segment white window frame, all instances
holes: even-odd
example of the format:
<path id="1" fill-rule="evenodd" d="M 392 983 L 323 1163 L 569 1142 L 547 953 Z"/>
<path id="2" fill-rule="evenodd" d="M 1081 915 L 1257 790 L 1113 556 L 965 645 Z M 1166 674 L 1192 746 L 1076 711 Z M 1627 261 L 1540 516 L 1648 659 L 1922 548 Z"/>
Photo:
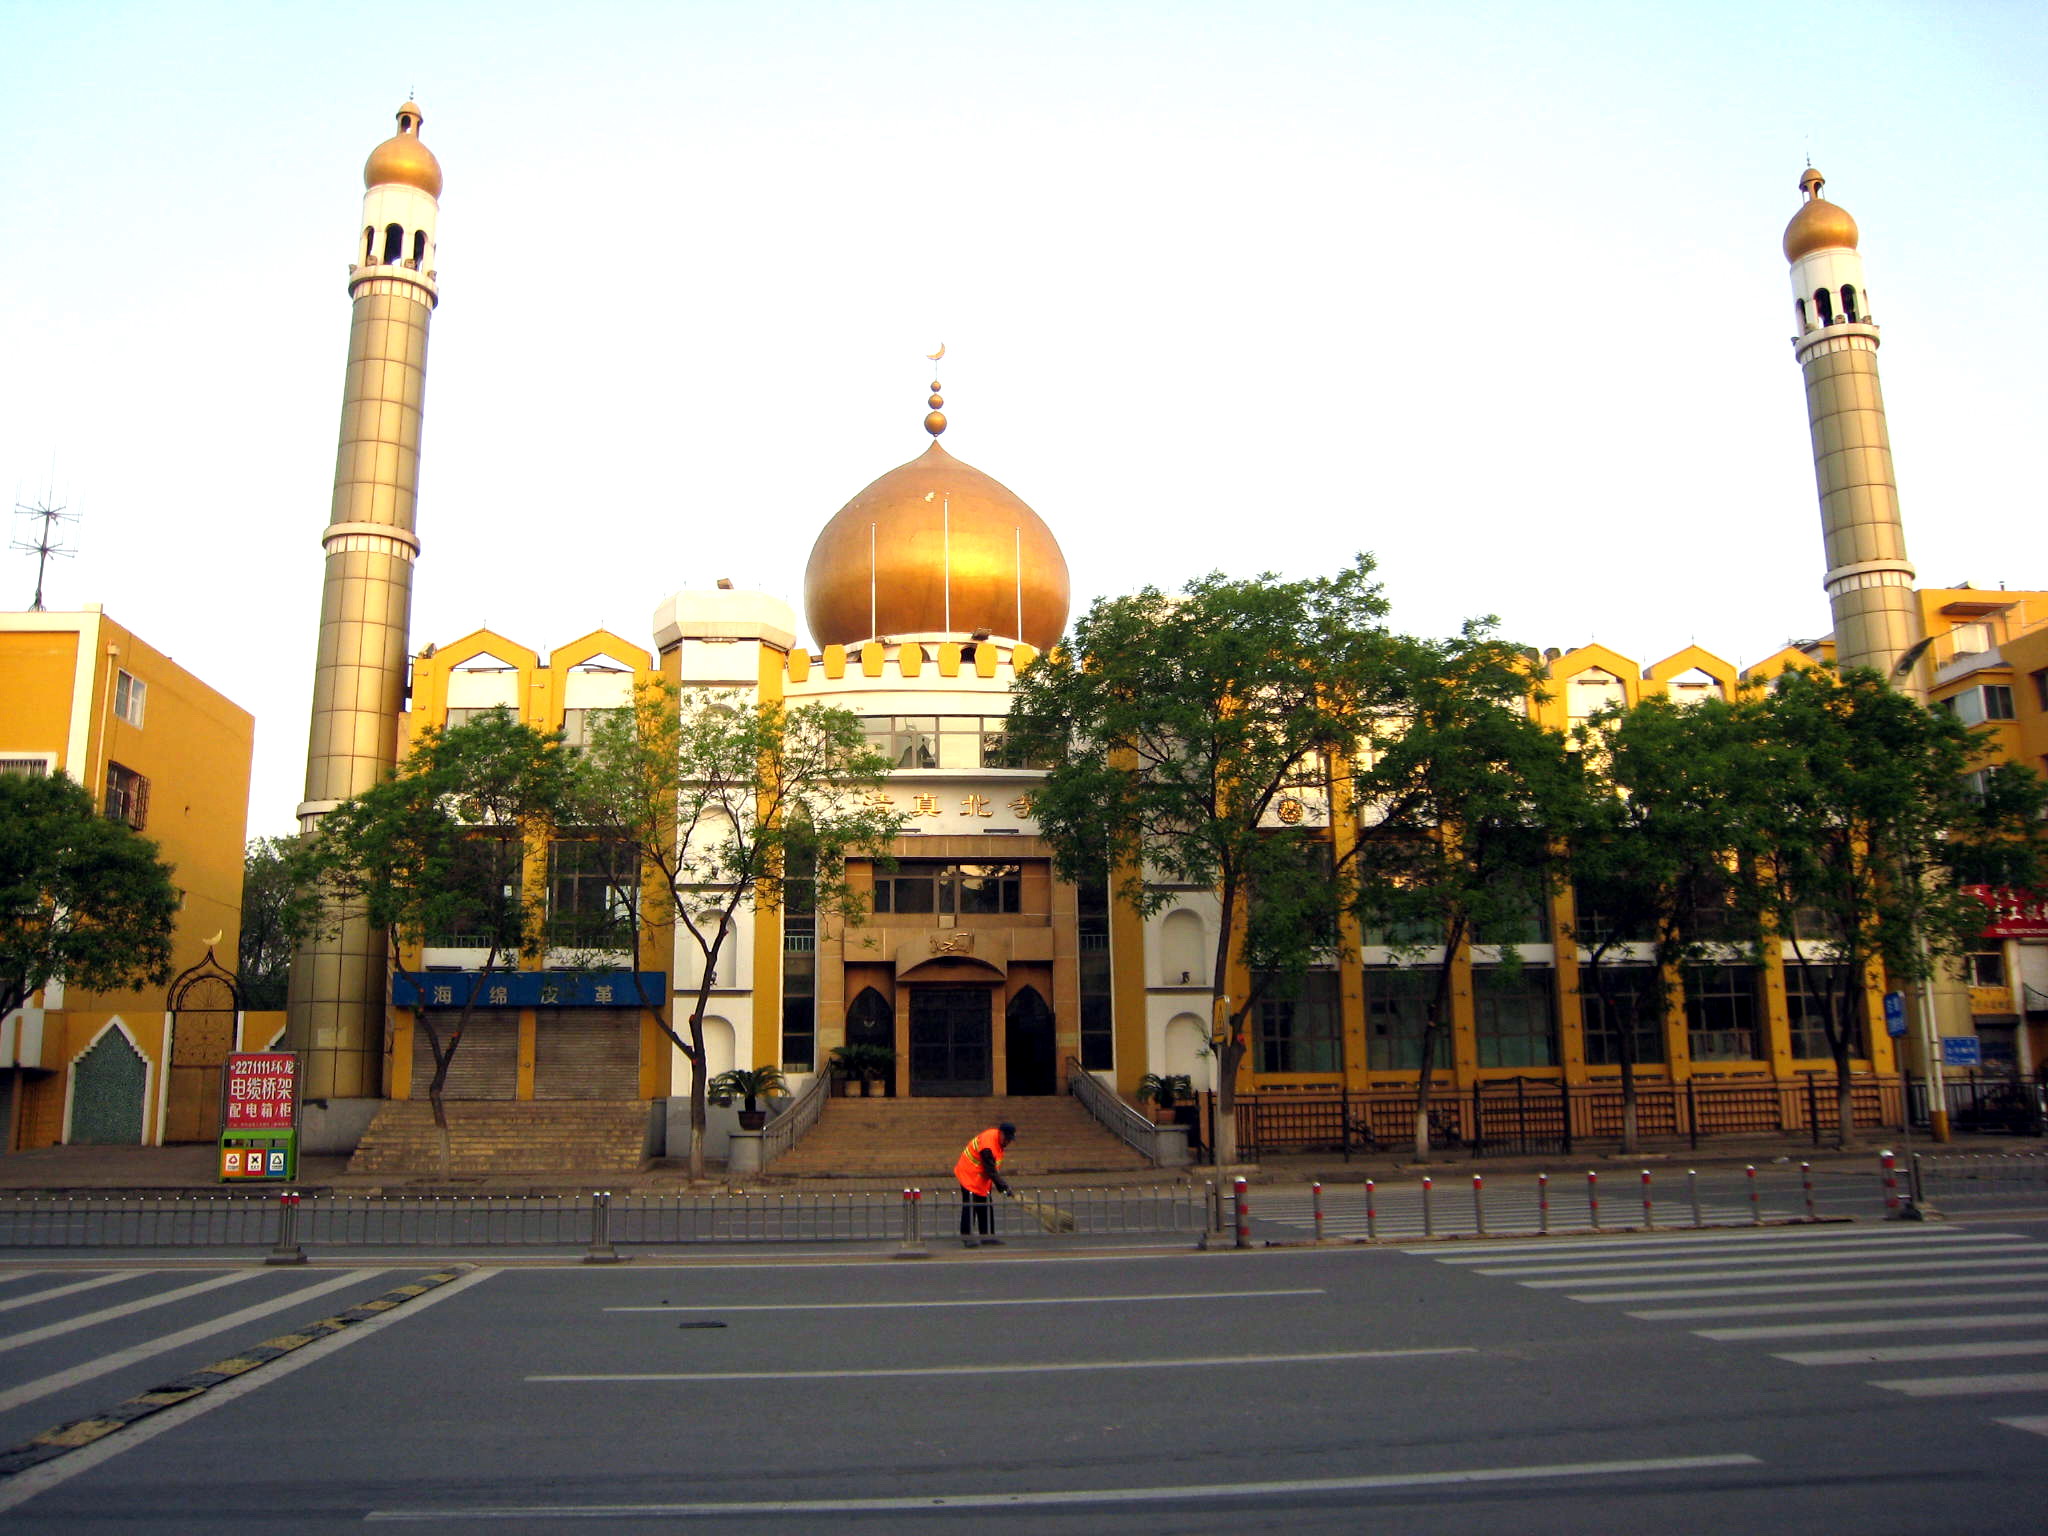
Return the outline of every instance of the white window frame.
<path id="1" fill-rule="evenodd" d="M 116 717 L 140 729 L 144 723 L 147 687 L 146 682 L 124 669 L 117 668 L 114 697 L 114 712 Z"/>

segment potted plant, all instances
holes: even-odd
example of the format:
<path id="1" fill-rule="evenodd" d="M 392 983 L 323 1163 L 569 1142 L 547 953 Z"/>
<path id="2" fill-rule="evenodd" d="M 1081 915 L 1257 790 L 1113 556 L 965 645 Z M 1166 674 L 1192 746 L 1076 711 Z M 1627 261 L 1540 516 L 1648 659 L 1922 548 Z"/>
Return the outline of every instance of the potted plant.
<path id="1" fill-rule="evenodd" d="M 742 1105 L 738 1117 L 741 1130 L 757 1131 L 763 1128 L 768 1114 L 759 1104 L 761 1098 L 787 1094 L 787 1085 L 778 1067 L 764 1064 L 753 1069 L 733 1069 L 719 1075 L 707 1086 L 709 1094 L 722 1100 L 738 1097 Z"/>
<path id="2" fill-rule="evenodd" d="M 1154 1107 L 1156 1123 L 1167 1124 L 1177 1123 L 1177 1106 L 1192 1101 L 1191 1076 L 1186 1074 L 1173 1074 L 1165 1075 L 1150 1073 L 1141 1078 L 1135 1096 L 1139 1103 L 1149 1103 Z"/>
<path id="3" fill-rule="evenodd" d="M 831 1054 L 834 1070 L 851 1084 L 858 1083 L 860 1096 L 875 1096 L 875 1086 L 893 1070 L 896 1053 L 892 1047 L 878 1044 L 851 1044 L 835 1048 Z"/>

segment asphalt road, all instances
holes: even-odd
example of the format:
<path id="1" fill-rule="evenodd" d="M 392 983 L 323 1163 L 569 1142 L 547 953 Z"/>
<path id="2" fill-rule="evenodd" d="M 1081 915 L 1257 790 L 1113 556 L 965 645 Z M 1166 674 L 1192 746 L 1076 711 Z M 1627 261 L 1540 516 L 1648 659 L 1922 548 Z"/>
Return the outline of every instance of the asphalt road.
<path id="1" fill-rule="evenodd" d="M 848 1255 L 834 1262 L 440 1269 L 456 1278 L 0 1484 L 0 1512 L 37 1531 L 340 1532 L 393 1524 L 432 1530 L 1209 1532 L 2019 1532 L 2039 1533 L 2048 1492 L 2048 1224 L 1989 1222 L 1779 1228 L 1388 1248 L 1042 1255 L 1015 1248 L 910 1261 Z M 285 1333 L 419 1278 L 424 1264 L 376 1269 L 0 1269 L 0 1426 L 10 1441 Z M 257 1303 L 276 1309 L 189 1336 Z"/>

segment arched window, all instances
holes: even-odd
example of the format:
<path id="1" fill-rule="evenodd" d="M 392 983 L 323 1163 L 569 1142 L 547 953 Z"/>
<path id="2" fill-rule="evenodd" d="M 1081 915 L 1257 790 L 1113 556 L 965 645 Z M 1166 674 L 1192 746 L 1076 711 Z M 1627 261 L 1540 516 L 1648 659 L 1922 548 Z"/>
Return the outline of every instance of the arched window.
<path id="1" fill-rule="evenodd" d="M 399 224 L 393 223 L 386 226 L 383 260 L 383 264 L 392 265 L 396 264 L 402 259 L 404 251 L 404 231 Z"/>
<path id="2" fill-rule="evenodd" d="M 848 1008 L 846 1023 L 846 1044 L 851 1045 L 869 1045 L 894 1046 L 894 1016 L 892 1006 L 875 988 L 864 988 Z"/>
<path id="3" fill-rule="evenodd" d="M 427 238 L 426 233 L 423 229 L 415 231 L 413 241 L 412 261 L 415 268 L 422 266 L 425 257 Z"/>
<path id="4" fill-rule="evenodd" d="M 1802 333 L 1810 328 L 1806 301 L 1798 298 L 1795 302 L 1798 326 Z"/>
<path id="5" fill-rule="evenodd" d="M 1816 289 L 1814 300 L 1821 324 L 1825 326 L 1835 323 L 1832 294 L 1827 288 Z"/>
<path id="6" fill-rule="evenodd" d="M 366 227 L 364 235 L 362 262 L 366 265 L 375 263 L 375 240 L 376 232 L 374 227 Z"/>
<path id="7" fill-rule="evenodd" d="M 1857 292 L 1853 285 L 1844 284 L 1841 290 L 1842 307 L 1844 316 L 1851 324 L 1860 321 L 1857 300 Z"/>
<path id="8" fill-rule="evenodd" d="M 1203 923 L 1196 913 L 1183 908 L 1167 914 L 1161 926 L 1161 954 L 1164 985 L 1208 984 L 1208 970 Z"/>

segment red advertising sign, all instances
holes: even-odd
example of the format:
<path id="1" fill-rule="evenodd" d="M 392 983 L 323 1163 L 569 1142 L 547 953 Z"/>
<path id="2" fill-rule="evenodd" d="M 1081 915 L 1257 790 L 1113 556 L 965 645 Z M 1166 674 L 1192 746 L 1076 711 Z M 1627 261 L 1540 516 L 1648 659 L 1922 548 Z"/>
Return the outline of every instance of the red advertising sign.
<path id="1" fill-rule="evenodd" d="M 1989 910 L 1989 921 L 1983 931 L 1984 937 L 2002 939 L 2031 939 L 2048 938 L 2048 899 L 2038 892 L 2011 888 L 1966 885 L 1965 890 L 1983 902 Z"/>
<path id="2" fill-rule="evenodd" d="M 294 1125 L 295 1057 L 290 1053 L 230 1054 L 225 1067 L 226 1092 L 223 1126 L 224 1130 L 289 1129 Z"/>

